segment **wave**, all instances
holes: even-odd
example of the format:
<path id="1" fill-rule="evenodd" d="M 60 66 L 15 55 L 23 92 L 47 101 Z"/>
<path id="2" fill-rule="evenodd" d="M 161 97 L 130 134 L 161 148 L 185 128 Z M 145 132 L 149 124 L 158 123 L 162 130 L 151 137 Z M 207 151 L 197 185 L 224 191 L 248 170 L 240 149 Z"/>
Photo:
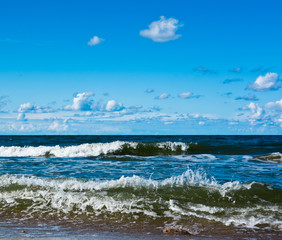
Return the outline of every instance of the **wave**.
<path id="1" fill-rule="evenodd" d="M 233 155 L 249 153 L 249 150 L 237 150 L 238 146 L 214 146 L 189 142 L 191 143 L 183 142 L 170 142 L 172 141 L 148 143 L 144 142 L 120 141 L 112 141 L 114 142 L 98 143 L 86 143 L 78 145 L 64 146 L 57 145 L 55 146 L 11 146 L 0 146 L 0 157 L 47 157 L 66 158 L 87 157 L 108 156 L 106 155 L 117 156 L 141 156 L 145 157 L 150 156 L 184 155 L 197 154 L 201 154 L 201 158 L 209 158 L 209 160 L 214 160 L 217 158 L 211 154 L 222 154 Z M 280 163 L 282 162 L 282 155 L 279 151 L 274 153 L 258 156 L 254 158 L 262 160 L 273 161 Z"/>
<path id="2" fill-rule="evenodd" d="M 157 219 L 165 221 L 190 221 L 191 217 L 202 220 L 219 222 L 223 224 L 249 227 L 253 228 L 263 224 L 276 229 L 282 229 L 282 223 L 279 219 L 282 213 L 281 204 L 281 190 L 271 188 L 264 184 L 255 182 L 247 183 L 234 182 L 218 183 L 212 176 L 208 177 L 204 171 L 187 169 L 183 174 L 162 180 L 146 179 L 138 176 L 122 177 L 116 180 L 107 180 L 101 181 L 73 179 L 54 179 L 31 176 L 4 175 L 0 176 L 0 213 L 8 211 L 12 214 L 20 213 L 22 218 L 46 215 L 68 218 L 78 217 L 82 215 L 92 218 L 98 217 L 116 220 L 120 219 L 120 214 L 126 218 L 141 219 Z"/>
<path id="3" fill-rule="evenodd" d="M 189 148 L 189 144 L 181 142 L 172 142 L 150 143 L 127 142 L 123 141 L 116 141 L 108 143 L 90 143 L 78 145 L 61 147 L 60 145 L 54 146 L 40 146 L 36 147 L 32 146 L 23 147 L 15 146 L 0 146 L 0 157 L 56 157 L 60 158 L 75 157 L 92 157 L 111 154 L 114 155 L 130 155 L 143 156 L 166 155 L 170 155 L 185 154 Z"/>
<path id="4" fill-rule="evenodd" d="M 276 153 L 267 154 L 267 155 L 256 156 L 253 158 L 256 158 L 260 160 L 267 161 L 275 162 L 278 163 L 282 163 L 282 153 L 278 152 L 274 152 Z"/>

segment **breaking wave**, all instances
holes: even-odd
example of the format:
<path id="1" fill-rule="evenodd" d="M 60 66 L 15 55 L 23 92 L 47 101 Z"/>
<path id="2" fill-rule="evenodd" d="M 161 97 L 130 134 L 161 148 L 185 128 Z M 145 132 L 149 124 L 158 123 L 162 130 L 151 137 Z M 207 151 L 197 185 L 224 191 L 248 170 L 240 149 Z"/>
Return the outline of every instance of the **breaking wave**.
<path id="1" fill-rule="evenodd" d="M 279 219 L 282 213 L 281 204 L 281 190 L 274 189 L 264 184 L 255 182 L 247 183 L 241 183 L 237 181 L 220 184 L 212 177 L 208 176 L 204 171 L 187 169 L 183 174 L 162 180 L 146 179 L 138 176 L 122 177 L 116 180 L 106 180 L 102 181 L 90 180 L 41 178 L 32 176 L 0 175 L 0 213 L 8 211 L 12 214 L 20 213 L 23 218 L 32 218 L 36 216 L 49 215 L 66 218 L 78 217 L 82 215 L 92 218 L 98 217 L 116 220 L 120 219 L 120 214 L 127 218 L 140 219 L 146 218 L 151 219 L 159 219 L 176 222 L 194 218 L 202 220 L 220 222 L 226 225 L 244 226 L 252 228 L 262 225 L 276 229 L 282 229 L 282 223 Z"/>
<path id="2" fill-rule="evenodd" d="M 189 148 L 188 144 L 181 142 L 172 142 L 150 143 L 127 142 L 123 141 L 116 141 L 108 143 L 89 143 L 78 145 L 71 146 L 67 146 L 63 147 L 58 145 L 56 146 L 36 146 L 38 147 L 30 146 L 23 147 L 15 146 L 0 146 L 0 157 L 56 157 L 60 158 L 75 157 L 93 157 L 97 156 L 110 154 L 115 155 L 130 155 L 143 156 L 166 155 L 185 154 Z"/>

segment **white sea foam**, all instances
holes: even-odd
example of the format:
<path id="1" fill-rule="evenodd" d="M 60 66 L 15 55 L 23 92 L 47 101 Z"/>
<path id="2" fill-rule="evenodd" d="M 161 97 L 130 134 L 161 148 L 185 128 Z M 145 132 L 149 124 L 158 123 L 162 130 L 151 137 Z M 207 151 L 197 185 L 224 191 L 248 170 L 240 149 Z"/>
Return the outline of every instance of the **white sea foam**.
<path id="1" fill-rule="evenodd" d="M 95 181 L 91 180 L 85 181 L 74 179 L 58 179 L 40 178 L 32 176 L 26 176 L 8 175 L 8 174 L 0 176 L 0 187 L 6 187 L 12 184 L 16 184 L 30 187 L 31 186 L 37 186 L 47 188 L 51 188 L 59 190 L 83 191 L 102 190 L 116 188 L 120 188 L 131 187 L 136 189 L 141 188 L 156 189 L 160 187 L 171 187 L 187 185 L 187 184 L 191 185 L 214 186 L 220 186 L 213 177 L 209 178 L 208 177 L 205 172 L 197 170 L 198 171 L 194 171 L 188 168 L 184 173 L 178 176 L 173 176 L 169 178 L 159 181 L 150 179 L 147 179 L 134 175 L 131 177 L 125 177 L 123 176 L 116 180 Z M 227 188 L 231 188 L 228 185 Z"/>
<path id="2" fill-rule="evenodd" d="M 0 157 L 29 157 L 52 156 L 60 158 L 75 157 L 86 157 L 97 156 L 101 155 L 110 154 L 122 149 L 122 148 L 126 146 L 131 148 L 136 149 L 139 143 L 137 142 L 113 141 L 115 142 L 103 143 L 93 143 L 89 144 L 89 143 L 79 145 L 69 146 L 62 147 L 58 145 L 54 146 L 36 146 L 38 147 L 30 146 L 25 147 L 13 146 L 0 146 Z M 182 151 L 186 151 L 189 147 L 186 143 L 180 142 L 164 142 L 162 143 L 157 143 L 156 146 L 161 149 L 165 148 L 175 152 L 179 147 Z"/>
<path id="3" fill-rule="evenodd" d="M 181 160 L 185 160 L 198 162 L 201 161 L 201 162 L 203 161 L 208 162 L 213 161 L 218 159 L 217 157 L 211 154 L 194 154 L 192 155 L 186 155 L 174 156 L 174 158 Z"/>
<path id="4" fill-rule="evenodd" d="M 207 187 L 211 191 L 218 191 L 224 197 L 227 192 L 242 189 L 250 189 L 255 182 L 241 184 L 239 181 L 227 182 L 223 184 L 219 184 L 214 177 L 208 177 L 204 171 L 198 170 L 193 171 L 192 169 L 188 168 L 183 174 L 162 180 L 146 179 L 142 177 L 134 175 L 132 177 L 128 177 L 123 176 L 116 180 L 95 181 L 91 180 L 86 181 L 75 179 L 57 179 L 43 178 L 32 176 L 26 176 L 10 175 L 8 174 L 0 176 L 0 187 L 7 187 L 14 184 L 31 187 L 36 187 L 49 188 L 66 191 L 94 191 L 130 187 L 136 189 L 144 188 L 151 189 L 156 189 L 164 187 L 191 186 L 198 186 Z"/>
<path id="5" fill-rule="evenodd" d="M 189 147 L 190 146 L 185 143 L 181 142 L 168 142 L 170 141 L 167 142 L 157 143 L 157 146 L 160 148 L 167 148 L 173 150 L 171 151 L 175 151 L 179 148 L 183 151 L 189 150 L 188 149 Z"/>
<path id="6" fill-rule="evenodd" d="M 15 207 L 20 204 L 25 200 L 31 200 L 31 205 L 23 211 L 28 217 L 35 213 L 40 214 L 44 213 L 57 214 L 64 213 L 85 214 L 89 216 L 116 213 L 129 214 L 135 218 L 138 218 L 142 214 L 151 218 L 168 217 L 172 218 L 177 221 L 181 220 L 182 216 L 188 216 L 220 222 L 226 225 L 246 226 L 252 228 L 263 223 L 277 228 L 281 228 L 282 224 L 274 215 L 282 209 L 277 206 L 265 206 L 259 205 L 248 208 L 244 207 L 232 207 L 216 206 L 210 205 L 208 199 L 205 204 L 201 204 L 189 201 L 180 204 L 177 200 L 173 200 L 176 196 L 171 195 L 169 200 L 163 198 L 157 191 L 159 189 L 173 188 L 186 185 L 204 187 L 208 192 L 217 191 L 223 197 L 230 191 L 251 188 L 252 184 L 244 184 L 237 182 L 228 182 L 224 184 L 219 184 L 213 177 L 208 178 L 205 172 L 188 169 L 181 175 L 172 177 L 162 180 L 158 180 L 146 179 L 138 176 L 126 177 L 122 177 L 116 180 L 95 181 L 91 180 L 86 181 L 75 179 L 53 179 L 28 176 L 4 175 L 0 176 L 0 202 L 2 209 Z M 123 195 L 123 190 L 118 190 L 119 194 L 110 195 L 108 190 L 127 187 L 138 189 L 145 188 L 148 194 L 136 194 L 130 190 Z M 4 190 L 12 185 L 21 185 L 14 190 Z M 160 209 L 163 209 L 163 213 L 160 213 Z M 156 208 L 156 203 L 160 205 Z"/>
<path id="7" fill-rule="evenodd" d="M 262 214 L 256 214 L 252 211 L 262 208 L 231 208 L 227 209 L 221 208 L 210 207 L 203 205 L 196 204 L 196 205 L 188 207 L 188 209 L 184 209 L 176 204 L 174 200 L 169 200 L 169 209 L 171 210 L 164 213 L 169 217 L 175 217 L 175 220 L 178 220 L 178 215 L 191 216 L 195 217 L 209 220 L 219 222 L 227 226 L 231 225 L 240 226 L 244 226 L 248 228 L 257 228 L 257 225 L 262 224 L 266 224 L 279 229 L 282 229 L 282 221 L 275 218 L 275 214 L 269 212 L 264 215 Z M 227 213 L 220 217 L 213 214 L 222 211 Z M 276 212 L 280 210 L 276 206 L 273 206 L 271 210 Z"/>

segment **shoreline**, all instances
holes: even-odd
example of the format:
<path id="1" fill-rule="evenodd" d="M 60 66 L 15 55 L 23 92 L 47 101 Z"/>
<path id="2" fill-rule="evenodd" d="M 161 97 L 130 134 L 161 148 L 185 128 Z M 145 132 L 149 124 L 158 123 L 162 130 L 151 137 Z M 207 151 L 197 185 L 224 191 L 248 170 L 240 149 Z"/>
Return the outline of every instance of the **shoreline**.
<path id="1" fill-rule="evenodd" d="M 164 233 L 163 230 L 165 226 L 154 224 L 126 223 L 110 222 L 106 221 L 98 223 L 91 221 L 74 222 L 66 221 L 54 221 L 50 222 L 36 221 L 27 221 L 17 223 L 13 221 L 0 222 L 0 239 L 29 239 L 33 238 L 40 239 L 116 239 L 152 239 L 156 240 L 171 239 L 252 239 L 270 239 L 277 240 L 282 238 L 282 231 L 278 230 L 260 228 L 256 229 L 245 228 L 241 227 L 227 226 L 220 224 L 216 224 L 198 225 L 196 234 L 170 233 Z M 188 227 L 191 230 L 193 226 L 195 231 L 196 224 L 190 226 L 188 225 L 182 228 Z"/>

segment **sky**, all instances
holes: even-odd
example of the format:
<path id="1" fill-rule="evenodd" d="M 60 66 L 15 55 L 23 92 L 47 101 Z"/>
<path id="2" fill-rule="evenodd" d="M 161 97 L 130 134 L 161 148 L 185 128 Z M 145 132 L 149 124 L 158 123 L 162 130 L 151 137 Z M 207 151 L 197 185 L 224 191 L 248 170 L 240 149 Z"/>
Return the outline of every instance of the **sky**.
<path id="1" fill-rule="evenodd" d="M 146 1 L 106 0 L 102 1 L 88 0 L 73 1 L 35 0 L 2 0 L 0 6 L 0 134 L 153 134 L 271 134 L 282 134 L 282 30 L 282 2 L 278 0 L 263 1 L 259 0 L 178 0 L 172 1 L 162 0 Z"/>

